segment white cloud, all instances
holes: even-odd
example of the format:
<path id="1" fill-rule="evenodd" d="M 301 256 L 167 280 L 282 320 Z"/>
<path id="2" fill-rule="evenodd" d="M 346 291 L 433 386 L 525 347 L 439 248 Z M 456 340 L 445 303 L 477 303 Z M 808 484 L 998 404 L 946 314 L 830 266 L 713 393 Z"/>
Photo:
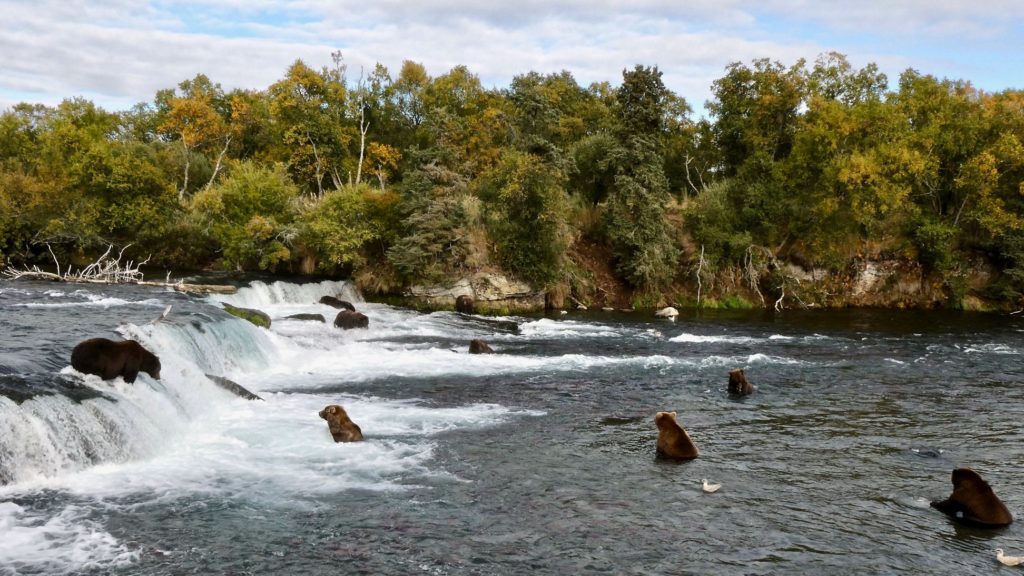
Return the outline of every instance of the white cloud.
<path id="1" fill-rule="evenodd" d="M 759 2 L 700 0 L 685 3 L 674 0 L 524 0 L 511 4 L 459 0 L 355 2 L 351 0 L 191 0 L 142 4 L 132 0 L 84 1 L 41 0 L 33 3 L 0 0 L 0 107 L 22 98 L 48 103 L 84 94 L 103 106 L 116 108 L 151 99 L 156 92 L 202 72 L 227 88 L 263 88 L 282 77 L 287 66 L 297 58 L 315 67 L 329 64 L 331 51 L 341 48 L 352 70 L 382 62 L 395 72 L 405 58 L 423 63 L 433 75 L 464 63 L 488 85 L 505 86 L 516 73 L 569 71 L 583 84 L 603 79 L 616 84 L 623 69 L 637 63 L 660 66 L 668 86 L 686 97 L 698 109 L 709 96 L 709 86 L 729 62 L 768 57 L 788 63 L 833 49 L 846 53 L 856 65 L 874 61 L 892 77 L 908 65 L 940 75 L 967 77 L 973 70 L 994 78 L 1015 73 L 1021 56 L 1006 57 L 1004 71 L 986 52 L 971 53 L 972 43 L 950 41 L 970 37 L 995 42 L 1008 54 L 1020 54 L 1020 24 L 1024 15 L 1024 2 L 1001 0 L 991 2 L 863 0 L 857 3 L 804 0 L 766 0 Z M 847 45 L 831 45 L 829 30 L 842 37 L 863 39 Z"/>

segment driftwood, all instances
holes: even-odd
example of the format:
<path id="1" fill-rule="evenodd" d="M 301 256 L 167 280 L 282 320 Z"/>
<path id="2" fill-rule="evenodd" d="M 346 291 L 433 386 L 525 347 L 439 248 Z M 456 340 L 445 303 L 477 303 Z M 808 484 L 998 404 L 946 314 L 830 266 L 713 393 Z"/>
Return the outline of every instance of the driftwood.
<path id="1" fill-rule="evenodd" d="M 181 282 L 170 282 L 169 274 L 165 282 L 144 281 L 144 273 L 139 269 L 149 261 L 149 257 L 137 264 L 133 261 L 122 262 L 123 253 L 131 244 L 127 245 L 121 249 L 115 258 L 111 256 L 113 245 L 108 246 L 107 250 L 93 263 L 76 271 L 68 267 L 62 272 L 60 263 L 47 243 L 47 248 L 54 260 L 56 273 L 42 270 L 37 266 L 27 267 L 20 269 L 9 267 L 0 272 L 0 276 L 13 280 L 25 279 L 77 283 L 110 284 L 131 284 L 169 288 L 182 292 L 203 294 L 208 293 L 233 294 L 238 290 L 233 286 L 227 285 L 188 284 Z"/>

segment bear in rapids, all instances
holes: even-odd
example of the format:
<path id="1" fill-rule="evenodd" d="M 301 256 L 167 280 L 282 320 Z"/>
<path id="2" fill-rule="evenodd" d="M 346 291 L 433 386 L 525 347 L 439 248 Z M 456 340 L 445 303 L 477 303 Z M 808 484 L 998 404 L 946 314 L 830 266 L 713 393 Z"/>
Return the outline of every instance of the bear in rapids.
<path id="1" fill-rule="evenodd" d="M 338 405 L 329 405 L 319 412 L 319 416 L 327 421 L 329 426 L 329 430 L 335 442 L 355 442 L 364 440 L 360 427 L 351 420 L 342 406 Z"/>
<path id="2" fill-rule="evenodd" d="M 694 459 L 698 457 L 699 451 L 688 435 L 685 429 L 679 425 L 676 419 L 676 412 L 656 412 L 655 422 L 659 430 L 656 451 L 658 457 L 682 460 Z"/>
<path id="3" fill-rule="evenodd" d="M 105 338 L 94 338 L 82 342 L 75 346 L 71 355 L 72 368 L 80 372 L 99 376 L 105 380 L 110 380 L 120 376 L 128 383 L 133 383 L 141 370 L 159 381 L 161 365 L 159 358 L 137 342 L 132 340 L 116 342 Z"/>
<path id="4" fill-rule="evenodd" d="M 334 321 L 335 326 L 346 330 L 358 328 L 368 328 L 368 317 L 361 313 L 343 309 L 337 315 Z"/>
<path id="5" fill-rule="evenodd" d="M 954 487 L 952 494 L 945 501 L 931 501 L 930 505 L 958 522 L 977 527 L 990 528 L 1003 527 L 1012 523 L 1013 517 L 1007 508 L 994 492 L 987 482 L 976 472 L 969 468 L 959 468 L 953 470 L 951 479 Z"/>

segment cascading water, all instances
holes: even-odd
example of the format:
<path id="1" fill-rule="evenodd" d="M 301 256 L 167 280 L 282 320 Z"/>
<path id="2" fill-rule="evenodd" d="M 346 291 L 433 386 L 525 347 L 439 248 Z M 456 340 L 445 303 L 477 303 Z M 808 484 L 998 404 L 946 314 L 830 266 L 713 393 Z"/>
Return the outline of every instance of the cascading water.
<path id="1" fill-rule="evenodd" d="M 1019 550 L 1024 523 L 984 537 L 960 533 L 926 502 L 949 494 L 949 469 L 965 465 L 978 468 L 1017 517 L 1024 506 L 1016 464 L 1024 455 L 1024 369 L 1020 322 L 1011 317 L 880 312 L 752 314 L 707 312 L 672 323 L 633 313 L 573 313 L 561 318 L 488 318 L 445 312 L 426 314 L 362 301 L 347 283 L 256 283 L 234 295 L 199 299 L 142 287 L 100 287 L 55 291 L 50 284 L 0 282 L 0 468 L 9 476 L 0 487 L 0 575 L 224 573 L 284 574 L 533 573 L 979 573 L 992 567 L 991 547 Z M 162 357 L 161 381 L 141 375 L 134 385 L 81 376 L 66 366 L 75 343 L 96 336 L 135 338 Z M 682 465 L 655 461 L 653 413 L 676 410 L 702 455 Z M 340 403 L 365 434 L 365 442 L 335 445 L 317 411 Z M 370 319 L 369 329 L 344 331 L 329 322 L 336 310 L 317 301 L 326 294 L 351 301 Z M 758 391 L 742 400 L 729 399 L 724 388 L 731 368 L 744 368 Z M 263 310 L 274 320 L 269 331 L 220 311 L 221 302 Z M 262 402 L 241 399 L 214 385 L 204 374 L 224 375 L 262 396 Z M 497 353 L 470 356 L 465 348 L 473 337 L 487 340 Z M 701 492 L 701 477 L 724 485 L 714 496 Z M 325 323 L 287 318 L 295 313 L 324 315 Z M 168 304 L 174 307 L 166 320 L 151 323 Z"/>

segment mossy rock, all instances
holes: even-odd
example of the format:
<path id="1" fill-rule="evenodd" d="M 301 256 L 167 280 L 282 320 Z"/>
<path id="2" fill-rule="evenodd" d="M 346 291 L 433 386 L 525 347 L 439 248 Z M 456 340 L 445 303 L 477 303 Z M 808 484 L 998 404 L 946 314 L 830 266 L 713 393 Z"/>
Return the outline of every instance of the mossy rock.
<path id="1" fill-rule="evenodd" d="M 236 307 L 229 304 L 224 304 L 224 310 L 230 314 L 248 321 L 257 326 L 269 329 L 271 325 L 271 318 L 265 313 L 258 310 Z"/>

